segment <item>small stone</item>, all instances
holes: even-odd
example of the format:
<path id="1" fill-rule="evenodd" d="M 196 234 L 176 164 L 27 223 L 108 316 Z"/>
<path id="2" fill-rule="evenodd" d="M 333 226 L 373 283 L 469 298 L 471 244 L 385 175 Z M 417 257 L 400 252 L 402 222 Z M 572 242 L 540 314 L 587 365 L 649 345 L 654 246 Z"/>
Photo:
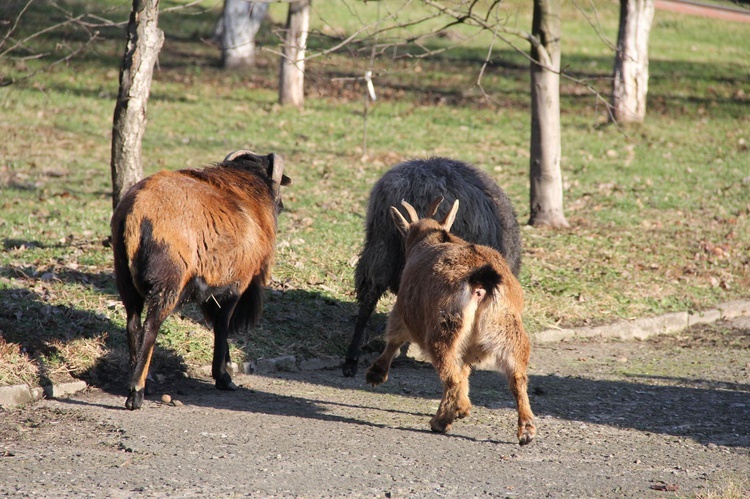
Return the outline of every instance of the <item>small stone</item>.
<path id="1" fill-rule="evenodd" d="M 163 394 L 161 397 L 161 399 L 162 403 L 167 404 L 171 403 L 172 401 L 172 397 L 168 394 Z"/>
<path id="2" fill-rule="evenodd" d="M 172 405 L 176 407 L 180 407 L 184 405 L 181 401 L 177 400 L 173 400 L 172 403 Z"/>
<path id="3" fill-rule="evenodd" d="M 706 447 L 710 449 L 717 449 L 718 447 L 718 445 L 714 443 L 710 443 L 706 444 Z"/>

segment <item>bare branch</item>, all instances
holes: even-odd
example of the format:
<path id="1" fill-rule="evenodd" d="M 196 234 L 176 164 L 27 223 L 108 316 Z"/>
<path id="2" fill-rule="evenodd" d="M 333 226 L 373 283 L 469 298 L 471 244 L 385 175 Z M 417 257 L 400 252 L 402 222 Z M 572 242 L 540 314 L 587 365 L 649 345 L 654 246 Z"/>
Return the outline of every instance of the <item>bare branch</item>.
<path id="1" fill-rule="evenodd" d="M 579 12 L 581 12 L 586 20 L 596 33 L 601 41 L 609 48 L 614 51 L 616 48 L 615 44 L 613 43 L 605 36 L 603 28 L 601 24 L 598 11 L 594 3 L 590 0 L 589 3 L 594 12 L 594 20 L 591 19 L 588 14 L 576 0 L 573 0 L 573 4 L 575 5 Z"/>
<path id="2" fill-rule="evenodd" d="M 13 25 L 0 42 L 0 47 L 2 47 L 10 37 L 17 28 L 23 16 L 30 6 L 33 0 L 29 0 L 17 16 Z"/>
<path id="3" fill-rule="evenodd" d="M 90 39 L 68 55 L 62 58 L 52 62 L 44 67 L 36 70 L 18 79 L 5 81 L 0 80 L 0 87 L 4 87 L 23 81 L 31 79 L 37 74 L 45 71 L 61 63 L 69 61 L 84 50 L 98 38 L 99 33 L 98 31 L 93 33 Z M 44 56 L 41 53 L 39 57 Z"/>

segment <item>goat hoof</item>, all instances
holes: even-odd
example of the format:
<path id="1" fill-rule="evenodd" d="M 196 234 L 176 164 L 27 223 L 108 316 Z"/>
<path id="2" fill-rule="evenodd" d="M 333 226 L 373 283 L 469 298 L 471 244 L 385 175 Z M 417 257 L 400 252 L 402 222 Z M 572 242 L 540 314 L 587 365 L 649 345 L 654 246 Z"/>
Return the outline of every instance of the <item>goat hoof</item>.
<path id="1" fill-rule="evenodd" d="M 367 383 L 375 387 L 381 384 L 387 380 L 387 372 L 383 372 L 374 366 L 371 366 L 368 370 L 365 378 Z"/>
<path id="2" fill-rule="evenodd" d="M 528 445 L 534 439 L 536 432 L 536 428 L 532 425 L 529 424 L 519 429 L 519 445 L 522 446 Z"/>
<path id="3" fill-rule="evenodd" d="M 462 419 L 469 416 L 471 412 L 472 406 L 470 402 L 468 402 L 462 406 L 458 407 L 456 411 L 456 418 L 461 419 Z"/>
<path id="4" fill-rule="evenodd" d="M 358 366 L 358 360 L 348 359 L 344 362 L 342 370 L 345 377 L 353 377 L 357 374 Z"/>
<path id="5" fill-rule="evenodd" d="M 451 423 L 453 422 L 442 420 L 438 420 L 437 418 L 433 418 L 430 422 L 431 430 L 437 433 L 447 433 L 451 428 Z"/>
<path id="6" fill-rule="evenodd" d="M 217 389 L 225 391 L 234 391 L 238 390 L 238 386 L 232 381 L 230 375 L 226 375 L 216 381 L 215 385 Z"/>
<path id="7" fill-rule="evenodd" d="M 143 389 L 139 391 L 133 389 L 129 394 L 126 401 L 125 406 L 127 410 L 133 410 L 141 408 L 143 402 L 144 396 L 144 391 Z"/>

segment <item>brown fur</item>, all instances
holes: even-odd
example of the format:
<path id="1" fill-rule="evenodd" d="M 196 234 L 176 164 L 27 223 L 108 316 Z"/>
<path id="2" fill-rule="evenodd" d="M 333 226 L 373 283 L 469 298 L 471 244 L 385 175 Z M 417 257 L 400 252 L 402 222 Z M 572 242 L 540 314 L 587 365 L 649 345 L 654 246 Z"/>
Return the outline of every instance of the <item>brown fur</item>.
<path id="1" fill-rule="evenodd" d="M 248 151 L 241 151 L 230 156 L 221 164 L 201 170 L 164 171 L 142 180 L 127 192 L 112 216 L 112 235 L 117 283 L 128 317 L 127 329 L 133 375 L 126 407 L 133 410 L 141 405 L 155 339 L 160 325 L 175 308 L 188 299 L 194 299 L 201 307 L 208 322 L 214 326 L 215 340 L 212 373 L 218 389 L 237 389 L 226 370 L 229 359 L 227 334 L 255 325 L 261 316 L 263 287 L 267 284 L 274 256 L 276 217 L 282 206 L 278 188 L 291 182 L 283 173 L 283 160 L 276 155 L 260 156 Z M 145 323 L 141 325 L 141 315 L 145 305 L 147 309 Z"/>
<path id="2" fill-rule="evenodd" d="M 387 344 L 384 351 L 367 372 L 366 381 L 374 386 L 386 381 L 392 360 L 406 341 L 414 343 L 430 358 L 444 386 L 444 393 L 438 411 L 431 421 L 432 431 L 447 432 L 455 418 L 464 418 L 471 410 L 468 379 L 472 366 L 489 361 L 506 374 L 518 407 L 518 439 L 522 446 L 534 439 L 536 431 L 527 394 L 527 368 L 530 352 L 530 343 L 522 324 L 523 294 L 520 284 L 501 255 L 490 247 L 471 244 L 449 233 L 458 207 L 457 200 L 444 220 L 439 222 L 430 218 L 420 219 L 408 203 L 403 203 L 411 219 L 409 223 L 394 206 L 391 214 L 406 240 L 406 261 L 396 302 L 389 316 L 386 336 Z M 428 216 L 433 216 L 442 197 L 428 209 Z"/>

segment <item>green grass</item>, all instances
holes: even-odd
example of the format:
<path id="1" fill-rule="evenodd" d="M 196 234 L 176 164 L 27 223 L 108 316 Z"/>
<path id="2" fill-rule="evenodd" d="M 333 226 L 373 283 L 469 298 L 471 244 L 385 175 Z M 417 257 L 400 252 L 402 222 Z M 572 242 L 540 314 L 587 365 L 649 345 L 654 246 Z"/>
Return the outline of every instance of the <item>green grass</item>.
<path id="1" fill-rule="evenodd" d="M 213 4 L 160 16 L 167 37 L 153 83 L 143 146 L 146 173 L 210 164 L 241 147 L 282 154 L 294 184 L 283 191 L 286 210 L 279 219 L 277 258 L 262 325 L 249 336 L 234 339 L 233 360 L 295 354 L 301 357 L 344 354 L 354 324 L 353 270 L 362 241 L 367 193 L 377 178 L 399 161 L 418 156 L 447 155 L 474 163 L 493 176 L 514 201 L 521 225 L 528 220 L 529 83 L 525 58 L 498 42 L 482 82 L 491 100 L 485 99 L 475 85 L 491 37 L 487 33 L 429 59 L 379 58 L 374 63 L 378 100 L 368 110 L 366 158 L 363 149 L 363 87 L 355 81 L 334 78 L 359 76 L 370 66 L 369 51 L 346 52 L 309 61 L 306 106 L 302 112 L 276 105 L 277 56 L 265 49 L 255 70 L 229 74 L 218 69 L 218 51 L 206 44 L 218 12 Z M 565 232 L 523 227 L 524 265 L 521 281 L 526 293 L 525 323 L 531 334 L 549 327 L 595 324 L 677 310 L 700 310 L 732 299 L 747 298 L 750 287 L 750 100 L 750 50 L 743 25 L 658 11 L 652 35 L 648 118 L 644 125 L 623 129 L 607 125 L 602 103 L 585 87 L 569 79 L 562 82 L 563 169 L 566 213 L 573 227 Z M 43 382 L 70 374 L 103 383 L 125 375 L 124 313 L 113 283 L 111 250 L 105 246 L 110 214 L 110 134 L 124 35 L 123 28 L 104 28 L 100 39 L 72 60 L 0 89 L 0 318 L 0 385 Z M 603 32 L 597 35 L 574 4 L 564 4 L 563 65 L 570 75 L 607 94 L 613 54 L 601 38 L 616 40 L 617 4 L 595 2 Z M 159 337 L 158 361 L 187 371 L 210 361 L 212 336 L 191 306 L 168 320 Z M 81 30 L 66 30 L 36 40 L 38 50 L 50 53 L 39 59 L 0 58 L 0 74 L 17 78 L 46 65 L 87 38 Z M 329 47 L 333 42 L 324 34 L 352 32 L 360 24 L 334 1 L 315 4 L 311 47 Z M 261 30 L 262 47 L 277 50 L 275 31 L 285 18 L 284 6 L 273 5 L 273 21 Z M 30 32 L 61 15 L 36 3 L 22 29 Z M 511 23 L 525 30 L 530 26 L 531 4 L 507 3 Z M 427 40 L 431 49 L 467 38 L 468 28 L 458 28 L 455 36 Z M 382 326 L 393 297 L 381 301 L 373 331 Z M 377 4 L 357 4 L 362 18 L 375 19 Z M 88 7 L 84 2 L 67 2 L 62 7 L 78 13 Z M 128 18 L 127 6 L 106 14 L 119 21 Z"/>

